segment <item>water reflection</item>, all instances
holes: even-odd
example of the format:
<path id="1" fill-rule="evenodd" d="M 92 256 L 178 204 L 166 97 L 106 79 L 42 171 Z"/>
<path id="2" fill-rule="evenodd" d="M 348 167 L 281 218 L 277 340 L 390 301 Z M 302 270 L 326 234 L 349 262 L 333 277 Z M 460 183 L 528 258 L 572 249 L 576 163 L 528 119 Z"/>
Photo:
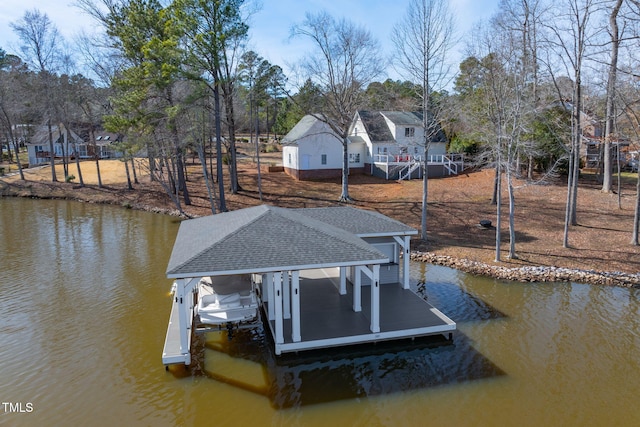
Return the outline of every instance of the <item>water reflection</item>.
<path id="1" fill-rule="evenodd" d="M 472 347 L 471 342 L 463 333 L 457 332 L 451 342 L 441 336 L 424 337 L 415 339 L 310 351 L 274 357 L 269 337 L 258 326 L 254 331 L 240 331 L 229 341 L 224 331 L 209 333 L 203 343 L 205 357 L 195 361 L 195 375 L 202 373 L 210 378 L 267 397 L 274 408 L 287 408 L 413 391 L 505 375 L 501 369 Z M 252 374 L 246 374 L 250 363 L 254 364 Z M 175 373 L 180 377 L 185 372 L 180 369 Z M 229 365 L 229 357 L 236 359 Z"/>
<path id="2" fill-rule="evenodd" d="M 268 367 L 272 388 L 269 396 L 275 408 L 283 408 L 330 402 L 338 400 L 370 397 L 424 389 L 492 377 L 504 374 L 497 366 L 471 347 L 468 339 L 463 334 L 457 333 L 453 341 L 448 341 L 441 337 L 429 337 L 403 342 L 368 344 L 349 349 L 333 349 L 319 353 L 282 358 Z"/>

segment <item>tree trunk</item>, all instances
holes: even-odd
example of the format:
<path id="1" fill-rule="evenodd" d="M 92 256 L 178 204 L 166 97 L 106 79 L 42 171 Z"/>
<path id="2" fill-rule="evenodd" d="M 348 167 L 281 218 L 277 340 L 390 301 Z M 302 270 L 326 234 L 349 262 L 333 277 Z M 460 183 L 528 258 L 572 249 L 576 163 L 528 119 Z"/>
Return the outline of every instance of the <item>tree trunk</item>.
<path id="1" fill-rule="evenodd" d="M 609 21 L 611 42 L 611 52 L 608 76 L 606 99 L 606 113 L 604 143 L 604 162 L 603 181 L 602 192 L 611 192 L 612 188 L 612 170 L 611 147 L 611 140 L 614 132 L 615 112 L 615 98 L 619 42 L 619 30 L 617 20 L 617 16 L 622 4 L 623 0 L 617 0 L 613 8 L 609 17 Z"/>
<path id="2" fill-rule="evenodd" d="M 133 190 L 133 187 L 131 181 L 128 163 L 125 158 L 124 164 L 126 173 L 126 175 L 128 188 L 129 190 Z"/>
<path id="3" fill-rule="evenodd" d="M 582 138 L 581 116 L 580 116 L 582 108 L 581 87 L 581 68 L 576 68 L 576 77 L 574 93 L 573 108 L 574 131 L 573 140 L 573 146 L 574 154 L 573 163 L 572 178 L 572 194 L 570 210 L 570 217 L 571 225 L 577 225 L 577 206 L 578 184 L 580 169 L 580 149 Z"/>
<path id="4" fill-rule="evenodd" d="M 77 170 L 80 188 L 85 186 L 83 178 L 80 164 L 79 155 L 76 142 L 75 143 L 75 139 L 72 143 L 72 145 L 74 152 L 75 158 L 75 162 Z M 71 132 L 68 124 L 66 125 L 65 125 L 67 136 L 67 140 L 71 138 Z"/>
<path id="5" fill-rule="evenodd" d="M 55 164 L 55 157 L 53 140 L 51 123 L 49 119 L 47 123 L 48 127 L 49 146 L 50 152 L 50 163 L 52 178 L 52 182 L 57 182 L 58 180 L 56 175 Z"/>
<path id="6" fill-rule="evenodd" d="M 421 225 L 421 239 L 426 242 L 428 237 L 427 230 L 427 221 L 428 199 L 428 161 L 427 161 L 429 153 L 429 143 L 425 141 L 424 154 L 424 166 L 422 196 L 422 202 Z M 427 128 L 425 126 L 425 133 L 427 132 Z"/>
<path id="7" fill-rule="evenodd" d="M 174 130 L 173 134 L 175 147 L 176 164 L 178 184 L 179 189 L 182 190 L 185 205 L 191 205 L 189 194 L 187 187 L 185 173 L 184 154 L 179 144 L 179 137 L 176 130 Z"/>
<path id="8" fill-rule="evenodd" d="M 221 120 L 220 115 L 221 114 L 220 107 L 219 80 L 214 83 L 214 111 L 216 147 L 216 164 L 217 162 L 216 168 L 219 191 L 219 212 L 226 212 L 227 210 L 225 201 L 224 190 L 223 168 L 222 151 Z"/>
<path id="9" fill-rule="evenodd" d="M 212 214 L 216 214 L 215 205 L 215 198 L 212 191 L 212 187 L 207 169 L 206 163 L 206 159 L 204 153 L 203 146 L 199 144 L 198 149 L 198 155 L 200 160 L 204 178 L 210 203 Z"/>
<path id="10" fill-rule="evenodd" d="M 352 201 L 349 195 L 348 190 L 349 161 L 348 154 L 348 139 L 346 135 L 342 139 L 343 151 L 343 156 L 342 179 L 342 188 L 341 195 L 339 199 L 340 202 L 348 202 Z"/>
<path id="11" fill-rule="evenodd" d="M 636 202 L 633 225 L 633 232 L 632 243 L 635 247 L 639 245 L 640 223 L 640 167 L 638 171 L 636 191 Z"/>
<path id="12" fill-rule="evenodd" d="M 257 182 L 260 202 L 263 200 L 262 189 L 261 171 L 260 166 L 261 168 L 260 161 L 260 147 L 259 130 L 258 111 L 256 105 L 256 113 L 255 117 L 256 123 L 256 132 L 255 130 L 256 138 L 256 153 L 257 175 Z"/>
<path id="13" fill-rule="evenodd" d="M 502 202 L 501 193 L 501 175 L 500 158 L 498 155 L 498 164 L 496 168 L 496 177 L 497 175 L 496 184 L 496 221 L 495 244 L 495 261 L 500 263 L 501 259 L 500 257 L 501 235 L 501 200 Z"/>
<path id="14" fill-rule="evenodd" d="M 510 243 L 508 259 L 518 259 L 515 248 L 516 241 L 515 226 L 515 200 L 514 191 L 511 173 L 508 167 L 506 172 L 507 176 L 508 191 L 509 203 L 509 231 Z"/>
<path id="15" fill-rule="evenodd" d="M 573 152 L 574 150 L 572 139 L 572 143 L 571 150 L 569 156 L 569 164 L 567 176 L 567 195 L 565 211 L 565 216 L 563 238 L 563 248 L 569 248 L 569 239 L 568 241 L 570 219 L 571 211 L 572 192 L 573 184 L 572 182 L 573 178 L 573 172 L 572 174 L 574 158 Z"/>
<path id="16" fill-rule="evenodd" d="M 492 197 L 490 203 L 491 205 L 495 205 L 497 202 L 498 190 L 499 184 L 498 186 L 499 176 L 499 166 L 496 166 L 494 176 L 494 181 L 493 192 Z"/>
<path id="17" fill-rule="evenodd" d="M 227 128 L 229 137 L 229 146 L 230 154 L 229 162 L 230 188 L 231 194 L 237 194 L 240 189 L 240 186 L 238 181 L 237 164 L 237 159 L 235 135 L 235 120 L 233 102 L 233 97 L 228 95 L 227 92 L 233 92 L 233 88 L 228 88 L 223 91 L 223 97 L 225 101 L 225 107 Z M 227 83 L 226 85 L 231 85 L 231 83 Z"/>

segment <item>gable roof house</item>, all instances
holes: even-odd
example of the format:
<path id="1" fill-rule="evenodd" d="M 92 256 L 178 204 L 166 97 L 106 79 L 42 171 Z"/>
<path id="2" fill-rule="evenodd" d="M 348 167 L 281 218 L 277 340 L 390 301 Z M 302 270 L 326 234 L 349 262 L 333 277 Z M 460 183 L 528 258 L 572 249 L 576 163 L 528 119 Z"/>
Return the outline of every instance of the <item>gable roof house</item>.
<path id="1" fill-rule="evenodd" d="M 361 110 L 356 113 L 350 132 L 350 139 L 358 138 L 362 140 L 366 146 L 365 161 L 365 171 L 371 175 L 383 177 L 387 179 L 408 179 L 421 177 L 424 167 L 424 148 L 422 144 L 424 139 L 423 116 L 420 112 L 386 111 L 371 111 Z M 438 127 L 437 131 L 430 144 L 428 164 L 429 176 L 443 176 L 451 173 L 445 166 L 448 157 L 446 149 L 447 141 L 443 131 Z"/>
<path id="2" fill-rule="evenodd" d="M 82 144 L 84 141 L 79 135 L 72 130 L 68 129 L 63 125 L 51 125 L 51 137 L 53 141 L 54 158 L 59 159 L 65 157 L 70 160 L 76 155 L 74 145 Z M 30 139 L 26 144 L 28 154 L 29 164 L 31 166 L 50 162 L 49 126 L 45 125 L 35 127 L 34 133 Z"/>
<path id="3" fill-rule="evenodd" d="M 343 146 L 340 137 L 332 130 L 328 124 L 312 115 L 306 115 L 282 139 L 282 149 L 284 172 L 299 180 L 307 180 L 340 177 L 342 173 L 343 163 Z M 362 161 L 363 144 L 351 141 L 348 147 L 350 173 L 362 173 L 364 165 Z"/>
<path id="4" fill-rule="evenodd" d="M 424 150 L 422 143 L 424 136 L 421 113 L 396 111 L 373 111 L 361 110 L 356 113 L 350 127 L 348 152 L 350 173 L 364 173 L 388 179 L 409 179 L 421 177 L 425 167 Z M 327 124 L 308 114 L 283 139 L 283 164 L 286 173 L 298 179 L 317 179 L 341 176 L 343 155 L 342 146 L 339 139 Z M 448 154 L 446 150 L 447 142 L 444 132 L 439 127 L 429 149 L 429 158 L 426 163 L 430 176 L 442 176 L 456 174 L 464 168 L 462 157 Z"/>
<path id="5" fill-rule="evenodd" d="M 81 159 L 95 159 L 96 157 L 100 159 L 110 159 L 122 157 L 122 153 L 116 149 L 114 144 L 122 140 L 117 134 L 99 130 L 94 133 L 95 140 L 91 140 L 90 136 L 85 132 L 81 135 L 70 129 L 67 133 L 67 128 L 63 124 L 51 126 L 51 132 L 54 148 L 54 158 L 59 159 L 63 158 L 72 159 L 77 155 Z M 26 144 L 29 158 L 29 164 L 32 166 L 50 162 L 49 127 L 45 125 L 36 126 L 33 135 Z"/>

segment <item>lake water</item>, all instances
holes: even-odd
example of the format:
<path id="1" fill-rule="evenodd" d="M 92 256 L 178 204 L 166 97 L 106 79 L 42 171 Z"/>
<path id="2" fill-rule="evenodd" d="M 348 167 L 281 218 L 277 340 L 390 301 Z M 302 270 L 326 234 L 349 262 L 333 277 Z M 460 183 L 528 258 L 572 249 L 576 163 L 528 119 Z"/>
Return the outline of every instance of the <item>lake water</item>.
<path id="1" fill-rule="evenodd" d="M 431 339 L 369 345 L 275 358 L 261 328 L 239 332 L 230 342 L 223 332 L 200 336 L 198 357 L 191 368 L 165 371 L 160 358 L 170 309 L 170 281 L 163 276 L 178 227 L 176 218 L 113 207 L 61 201 L 0 199 L 0 425 L 167 426 L 182 425 L 257 426 L 261 425 L 446 426 L 516 425 L 521 426 L 640 426 L 640 290 L 571 284 L 520 284 L 470 276 L 451 269 L 412 263 L 412 287 L 459 324 L 453 342 Z"/>

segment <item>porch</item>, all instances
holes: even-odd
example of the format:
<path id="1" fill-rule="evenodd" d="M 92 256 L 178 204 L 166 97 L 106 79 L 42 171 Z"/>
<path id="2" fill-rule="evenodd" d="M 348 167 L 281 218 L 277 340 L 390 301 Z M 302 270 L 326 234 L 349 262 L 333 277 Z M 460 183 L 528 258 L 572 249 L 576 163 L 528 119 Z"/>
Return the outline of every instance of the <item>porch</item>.
<path id="1" fill-rule="evenodd" d="M 373 162 L 369 165 L 371 175 L 384 177 L 385 179 L 406 180 L 422 178 L 422 174 L 424 169 L 424 163 L 423 156 L 419 155 L 403 154 L 394 155 L 390 154 L 377 154 L 373 156 Z M 429 177 L 447 176 L 456 175 L 463 171 L 465 167 L 463 154 L 448 153 L 450 154 L 439 154 L 429 155 L 427 165 Z"/>

